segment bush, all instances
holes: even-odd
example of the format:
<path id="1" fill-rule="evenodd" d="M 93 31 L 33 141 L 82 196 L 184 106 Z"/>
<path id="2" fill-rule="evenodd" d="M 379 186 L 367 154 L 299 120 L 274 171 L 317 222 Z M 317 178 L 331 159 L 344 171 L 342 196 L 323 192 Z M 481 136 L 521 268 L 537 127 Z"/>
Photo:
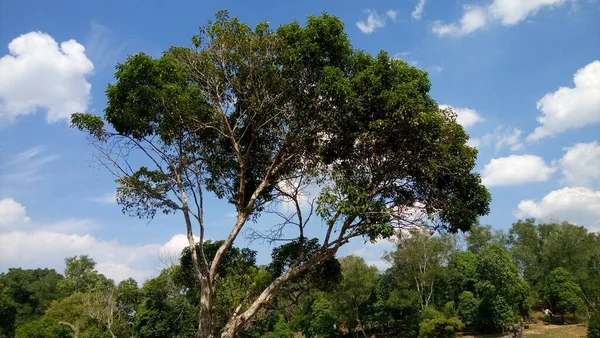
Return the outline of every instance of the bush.
<path id="1" fill-rule="evenodd" d="M 466 291 L 459 296 L 458 315 L 461 320 L 468 326 L 472 327 L 476 326 L 477 321 L 479 313 L 479 309 L 480 301 L 476 298 L 472 292 Z"/>
<path id="2" fill-rule="evenodd" d="M 420 326 L 419 334 L 418 338 L 451 338 L 456 337 L 458 331 L 463 328 L 463 323 L 456 317 L 447 317 L 442 313 L 432 308 L 429 307 L 424 309 Z"/>
<path id="3" fill-rule="evenodd" d="M 591 316 L 590 320 L 588 324 L 588 338 L 600 338 L 600 307 L 597 307 L 593 312 Z"/>

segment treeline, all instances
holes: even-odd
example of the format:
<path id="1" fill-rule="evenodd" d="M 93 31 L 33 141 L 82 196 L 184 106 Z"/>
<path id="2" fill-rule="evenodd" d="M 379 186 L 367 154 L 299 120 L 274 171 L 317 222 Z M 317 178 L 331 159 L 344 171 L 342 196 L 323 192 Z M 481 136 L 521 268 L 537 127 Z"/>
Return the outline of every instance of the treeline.
<path id="1" fill-rule="evenodd" d="M 356 256 L 328 259 L 286 286 L 239 336 L 281 338 L 302 334 L 307 337 L 358 336 L 431 337 L 454 337 L 458 331 L 492 332 L 501 330 L 508 325 L 533 320 L 533 311 L 548 308 L 555 314 L 557 321 L 587 321 L 600 301 L 600 236 L 582 227 L 566 223 L 537 224 L 532 220 L 515 222 L 507 233 L 484 226 L 474 226 L 470 233 L 463 235 L 432 235 L 425 231 L 404 232 L 398 239 L 396 249 L 384 257 L 392 265 L 383 273 Z M 75 337 L 137 337 L 142 338 L 193 337 L 198 327 L 198 310 L 201 290 L 193 272 L 190 248 L 183 251 L 178 262 L 166 268 L 156 277 L 145 282 L 141 288 L 135 280 L 127 279 L 117 284 L 96 271 L 94 261 L 87 256 L 67 257 L 64 276 L 51 269 L 29 270 L 14 268 L 0 275 L 0 337 L 34 338 Z M 249 249 L 231 248 L 218 273 L 220 286 L 213 315 L 217 328 L 222 328 L 248 297 L 255 297 L 276 278 L 319 248 L 318 239 L 301 239 L 273 249 L 271 263 L 263 266 L 256 265 L 256 252 Z M 210 262 L 221 242 L 205 242 L 204 250 Z M 598 330 L 591 326 L 590 337 Z M 590 323 L 600 321 L 599 317 L 593 317 Z"/>

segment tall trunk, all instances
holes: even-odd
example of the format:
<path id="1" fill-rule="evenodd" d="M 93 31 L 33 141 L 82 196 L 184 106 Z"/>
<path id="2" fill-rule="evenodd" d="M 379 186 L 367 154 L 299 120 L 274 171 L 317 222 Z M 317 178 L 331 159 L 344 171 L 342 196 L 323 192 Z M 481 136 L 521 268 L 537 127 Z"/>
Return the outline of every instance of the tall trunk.
<path id="1" fill-rule="evenodd" d="M 198 329 L 195 335 L 195 338 L 214 338 L 214 326 L 212 309 L 214 300 L 213 293 L 213 289 L 207 277 L 203 276 L 200 281 L 201 289 L 200 300 L 199 323 Z"/>
<path id="2" fill-rule="evenodd" d="M 359 317 L 357 316 L 356 320 L 357 320 L 358 325 L 364 337 L 364 338 L 368 338 L 368 337 L 365 331 L 362 323 Z"/>

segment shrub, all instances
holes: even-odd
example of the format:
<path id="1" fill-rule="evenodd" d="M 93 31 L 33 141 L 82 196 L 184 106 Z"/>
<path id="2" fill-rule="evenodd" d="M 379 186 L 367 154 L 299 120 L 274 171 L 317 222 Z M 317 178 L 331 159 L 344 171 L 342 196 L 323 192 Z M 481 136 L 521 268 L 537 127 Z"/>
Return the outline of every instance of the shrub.
<path id="1" fill-rule="evenodd" d="M 424 309 L 422 316 L 423 318 L 420 325 L 419 338 L 451 338 L 456 337 L 458 331 L 463 328 L 463 323 L 456 317 L 447 317 L 442 313 L 430 307 Z"/>
<path id="2" fill-rule="evenodd" d="M 593 312 L 591 316 L 590 320 L 588 324 L 588 338 L 600 338 L 600 307 L 597 307 Z"/>

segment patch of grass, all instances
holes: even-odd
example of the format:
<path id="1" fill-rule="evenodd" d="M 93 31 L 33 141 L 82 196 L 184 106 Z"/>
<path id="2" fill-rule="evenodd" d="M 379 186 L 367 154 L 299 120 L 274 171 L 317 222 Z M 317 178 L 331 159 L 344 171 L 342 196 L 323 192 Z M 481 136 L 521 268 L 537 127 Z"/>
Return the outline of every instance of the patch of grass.
<path id="1" fill-rule="evenodd" d="M 530 338 L 583 338 L 587 337 L 587 327 L 581 324 L 573 325 L 546 325 L 542 323 L 531 324 L 530 328 L 525 330 L 525 337 Z M 462 338 L 499 338 L 504 336 L 500 334 L 483 334 L 479 335 L 463 335 Z"/>

